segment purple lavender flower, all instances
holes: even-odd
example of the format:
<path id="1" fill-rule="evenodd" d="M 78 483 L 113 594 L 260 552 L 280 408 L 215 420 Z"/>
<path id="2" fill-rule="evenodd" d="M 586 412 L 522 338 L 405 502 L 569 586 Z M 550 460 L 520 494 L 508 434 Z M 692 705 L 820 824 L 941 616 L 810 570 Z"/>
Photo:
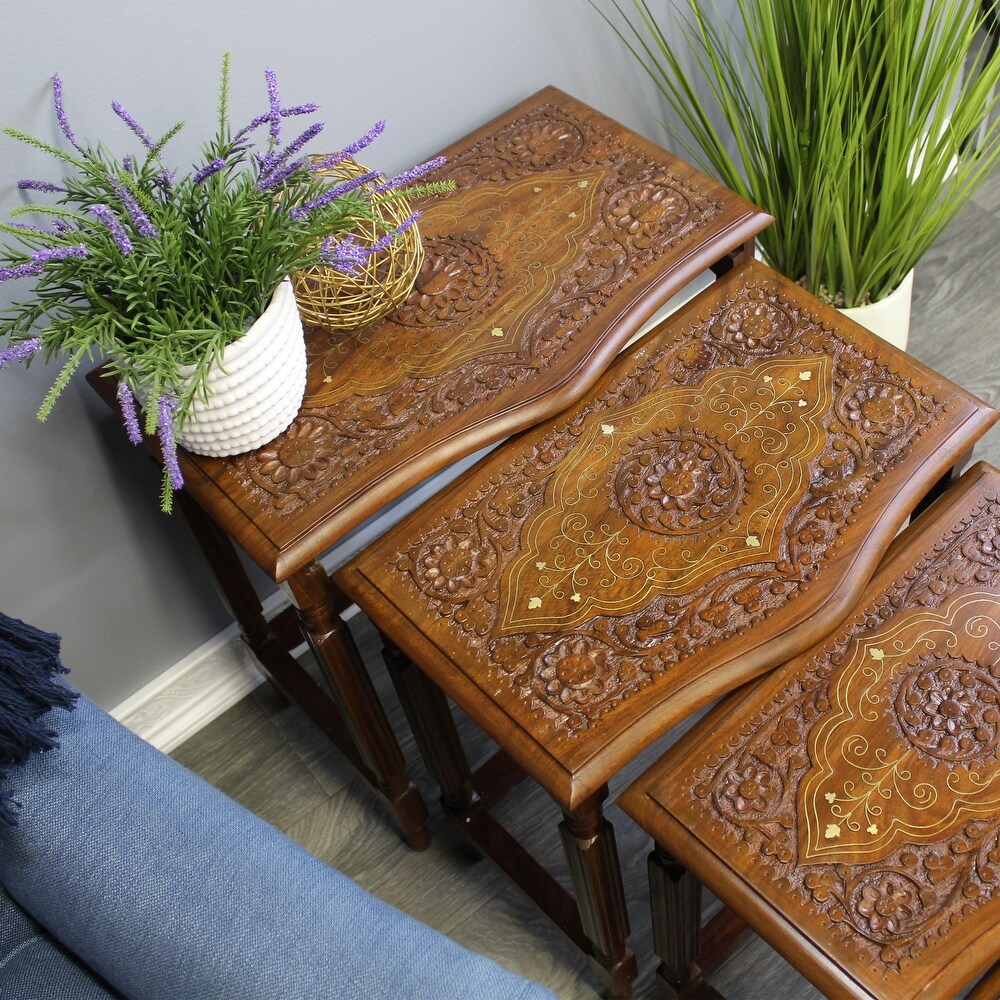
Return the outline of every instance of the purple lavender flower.
<path id="1" fill-rule="evenodd" d="M 24 231 L 42 235 L 52 235 L 51 233 L 38 227 L 24 223 L 13 222 L 8 224 L 12 228 L 18 229 Z"/>
<path id="2" fill-rule="evenodd" d="M 140 236 L 154 238 L 158 236 L 157 231 L 139 205 L 135 197 L 132 193 L 116 175 L 110 178 L 116 195 L 129 216 Z"/>
<path id="3" fill-rule="evenodd" d="M 259 191 L 266 191 L 279 186 L 293 174 L 306 167 L 306 162 L 304 158 L 301 158 L 280 169 L 274 169 L 270 172 L 261 176 L 257 186 Z"/>
<path id="4" fill-rule="evenodd" d="M 135 158 L 130 154 L 126 154 L 122 160 L 122 167 L 125 172 L 131 174 L 135 172 Z"/>
<path id="5" fill-rule="evenodd" d="M 12 345 L 0 353 L 0 370 L 14 363 L 27 359 L 37 352 L 41 346 L 41 340 L 36 337 Z"/>
<path id="6" fill-rule="evenodd" d="M 332 187 L 319 197 L 296 207 L 291 210 L 290 217 L 295 220 L 303 219 L 314 211 L 327 205 L 338 198 L 363 185 L 381 176 L 378 171 L 370 171 L 366 173 L 344 181 Z"/>
<path id="7" fill-rule="evenodd" d="M 280 102 L 275 71 L 269 68 L 265 70 L 270 108 L 270 133 L 272 141 L 276 144 L 280 141 L 281 131 L 281 113 Z"/>
<path id="8" fill-rule="evenodd" d="M 329 236 L 324 239 L 319 252 L 319 257 L 334 269 L 349 275 L 356 273 L 357 269 L 364 263 L 368 255 L 367 248 L 357 242 L 354 236 L 348 236 L 334 246 L 334 236 Z"/>
<path id="9" fill-rule="evenodd" d="M 48 193 L 64 193 L 66 189 L 50 182 L 27 179 L 23 179 L 18 182 L 18 188 L 21 190 L 31 190 Z"/>
<path id="10" fill-rule="evenodd" d="M 36 251 L 31 254 L 31 259 L 35 264 L 42 265 L 51 261 L 72 258 L 84 258 L 88 256 L 88 252 L 86 246 L 82 244 L 77 245 L 47 248 Z"/>
<path id="11" fill-rule="evenodd" d="M 116 101 L 111 104 L 112 109 L 148 149 L 152 150 L 155 145 L 152 139 L 138 123 L 119 102 Z"/>
<path id="12" fill-rule="evenodd" d="M 118 386 L 117 397 L 128 439 L 134 445 L 140 444 L 142 440 L 142 435 L 138 419 L 134 397 L 130 389 L 123 380 Z"/>
<path id="13" fill-rule="evenodd" d="M 177 399 L 164 393 L 159 402 L 157 433 L 160 443 L 165 467 L 168 473 L 171 486 L 175 489 L 182 489 L 184 480 L 177 459 L 176 443 L 174 433 L 174 418 L 179 405 Z"/>
<path id="14" fill-rule="evenodd" d="M 446 162 L 446 158 L 441 155 L 395 176 L 374 188 L 373 194 L 378 194 L 404 186 L 416 180 L 435 169 L 441 166 Z"/>
<path id="15" fill-rule="evenodd" d="M 133 251 L 133 246 L 129 237 L 118 218 L 106 204 L 93 205 L 91 211 L 110 232 L 113 239 L 123 256 L 127 256 Z"/>
<path id="16" fill-rule="evenodd" d="M 226 163 L 224 159 L 218 157 L 201 168 L 194 174 L 194 185 L 202 185 L 207 179 L 225 167 Z"/>
<path id="17" fill-rule="evenodd" d="M 9 280 L 24 277 L 36 276 L 42 272 L 43 265 L 29 261 L 18 265 L 7 268 L 0 268 L 0 283 Z"/>
<path id="18" fill-rule="evenodd" d="M 369 145 L 383 133 L 386 124 L 384 120 L 380 120 L 363 136 L 337 153 L 314 163 L 311 168 L 315 171 L 329 169 L 337 166 L 345 160 L 354 156 Z"/>
<path id="19" fill-rule="evenodd" d="M 269 176 L 275 172 L 283 169 L 288 160 L 319 134 L 325 127 L 323 123 L 315 123 L 310 126 L 291 143 L 279 152 L 272 152 L 262 157 L 256 157 L 260 173 L 260 180 L 258 186 L 263 190 L 268 184 Z M 287 171 L 284 176 L 288 176 Z"/>
<path id="20" fill-rule="evenodd" d="M 319 106 L 313 102 L 280 109 L 280 117 L 287 117 L 313 113 L 318 110 Z M 272 112 L 268 113 L 255 118 L 247 125 L 236 133 L 233 140 L 239 140 L 264 124 L 272 121 Z"/>
<path id="21" fill-rule="evenodd" d="M 32 253 L 29 260 L 13 267 L 0 269 L 0 283 L 10 279 L 34 276 L 41 274 L 46 263 L 55 260 L 87 257 L 86 247 L 81 244 L 77 245 L 42 249 Z"/>
<path id="22" fill-rule="evenodd" d="M 64 110 L 62 98 L 62 84 L 61 79 L 57 73 L 53 78 L 53 98 L 57 120 L 61 130 L 69 142 L 78 150 L 81 150 L 70 127 Z"/>
<path id="23" fill-rule="evenodd" d="M 346 274 L 353 274 L 369 257 L 386 249 L 394 239 L 406 232 L 418 220 L 420 213 L 415 212 L 399 226 L 383 235 L 380 239 L 370 246 L 359 245 L 353 236 L 349 236 L 334 246 L 334 236 L 327 236 L 320 246 L 319 257 L 330 266 Z"/>
<path id="24" fill-rule="evenodd" d="M 285 162 L 301 150 L 306 145 L 322 132 L 325 126 L 324 123 L 316 122 L 304 130 L 293 142 L 289 144 L 281 151 L 280 158 L 280 162 Z"/>

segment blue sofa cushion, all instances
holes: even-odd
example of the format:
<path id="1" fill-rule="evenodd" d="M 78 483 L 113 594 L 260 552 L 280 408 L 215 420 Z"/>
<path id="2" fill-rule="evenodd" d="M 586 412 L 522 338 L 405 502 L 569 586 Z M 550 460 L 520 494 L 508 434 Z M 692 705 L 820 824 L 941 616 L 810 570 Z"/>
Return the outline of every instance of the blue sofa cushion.
<path id="1" fill-rule="evenodd" d="M 109 990 L 62 948 L 0 888 L 0 1000 L 68 1000 L 107 1000 L 120 997 Z"/>
<path id="2" fill-rule="evenodd" d="M 552 994 L 462 947 L 374 897 L 140 739 L 82 697 L 75 712 L 56 709 L 43 721 L 60 732 L 61 747 L 32 757 L 9 779 L 22 806 L 17 828 L 0 827 L 0 884 L 65 946 L 123 994 L 135 1000 L 349 1000 L 387 998 L 471 1000 L 535 1000 Z"/>

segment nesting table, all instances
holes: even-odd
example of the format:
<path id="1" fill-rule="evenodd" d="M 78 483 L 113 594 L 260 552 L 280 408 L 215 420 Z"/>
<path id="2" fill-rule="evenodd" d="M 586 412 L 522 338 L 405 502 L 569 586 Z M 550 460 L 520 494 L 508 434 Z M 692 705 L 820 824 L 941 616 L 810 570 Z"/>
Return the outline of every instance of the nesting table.
<path id="1" fill-rule="evenodd" d="M 455 181 L 457 192 L 419 205 L 426 259 L 412 295 L 391 318 L 351 335 L 318 327 L 307 329 L 308 385 L 300 415 L 282 435 L 257 451 L 222 460 L 180 452 L 185 487 L 178 500 L 243 636 L 271 681 L 314 719 L 391 806 L 412 846 L 427 846 L 426 806 L 408 776 L 402 754 L 338 611 L 347 604 L 319 561 L 321 554 L 352 528 L 421 480 L 461 457 L 552 415 L 578 399 L 652 313 L 690 279 L 712 265 L 720 273 L 753 250 L 753 236 L 771 220 L 764 213 L 653 144 L 551 87 L 511 109 L 444 151 L 449 161 L 431 179 Z M 294 607 L 268 620 L 237 554 L 237 545 L 288 593 Z M 306 637 L 331 684 L 328 695 L 289 654 Z M 114 406 L 114 387 L 99 369 L 89 381 Z"/>
<path id="2" fill-rule="evenodd" d="M 980 463 L 902 534 L 851 615 L 824 640 L 759 683 L 720 705 L 620 797 L 619 802 L 659 845 L 649 861 L 662 995 L 718 995 L 698 984 L 708 956 L 718 955 L 718 926 L 707 928 L 702 948 L 696 875 L 829 997 L 871 1000 L 952 1000 L 1000 957 L 1000 507 L 1000 471 Z M 1000 967 L 972 995 L 983 1000 L 1000 996 Z"/>
<path id="3" fill-rule="evenodd" d="M 671 726 L 710 701 L 780 664 L 827 635 L 854 606 L 896 533 L 922 500 L 1000 414 L 759 263 L 745 259 L 623 354 L 580 402 L 495 451 L 336 574 L 335 580 L 386 636 L 386 659 L 426 762 L 442 788 L 442 801 L 456 828 L 505 869 L 591 959 L 610 996 L 630 996 L 636 969 L 613 831 L 601 813 L 608 781 Z M 564 814 L 559 831 L 576 892 L 573 898 L 494 818 L 490 809 L 527 774 L 547 790 Z M 446 698 L 458 704 L 500 746 L 497 754 L 474 772 L 466 759 Z"/>

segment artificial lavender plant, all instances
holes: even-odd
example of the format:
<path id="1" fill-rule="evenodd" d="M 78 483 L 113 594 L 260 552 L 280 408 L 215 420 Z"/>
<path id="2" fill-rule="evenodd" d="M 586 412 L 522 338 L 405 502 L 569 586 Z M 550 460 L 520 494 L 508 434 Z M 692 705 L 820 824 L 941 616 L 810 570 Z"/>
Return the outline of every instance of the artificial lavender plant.
<path id="1" fill-rule="evenodd" d="M 169 511 L 173 490 L 183 485 L 173 438 L 195 399 L 206 395 L 205 377 L 226 346 L 241 336 L 266 307 L 279 282 L 291 272 L 322 263 L 349 273 L 415 221 L 415 215 L 368 248 L 350 236 L 357 221 L 380 218 L 372 209 L 372 197 L 387 198 L 442 163 L 439 158 L 388 180 L 376 171 L 336 183 L 319 173 L 359 153 L 383 132 L 383 121 L 338 153 L 310 158 L 304 148 L 319 137 L 325 125 L 315 121 L 287 139 L 285 126 L 318 110 L 315 104 L 283 105 L 274 71 L 266 70 L 267 110 L 237 131 L 231 128 L 228 115 L 229 55 L 222 64 L 217 133 L 203 148 L 202 160 L 182 175 L 163 161 L 164 148 L 183 126 L 181 122 L 155 138 L 116 100 L 111 108 L 138 146 L 123 156 L 76 138 L 64 108 L 61 79 L 53 77 L 54 111 L 65 143 L 57 146 L 9 127 L 3 133 L 52 155 L 63 168 L 61 181 L 22 179 L 19 189 L 54 196 L 54 203 L 23 205 L 11 217 L 34 216 L 30 223 L 15 221 L 0 227 L 13 240 L 0 248 L 0 281 L 35 279 L 30 294 L 0 315 L 0 332 L 10 343 L 0 354 L 0 368 L 40 355 L 68 357 L 37 413 L 43 421 L 81 363 L 96 354 L 106 359 L 108 375 L 119 380 L 119 400 L 130 440 L 142 439 L 135 398 L 144 400 L 144 432 L 158 435 L 165 462 L 161 507 Z M 451 188 L 446 184 L 424 183 L 407 194 L 434 194 Z"/>

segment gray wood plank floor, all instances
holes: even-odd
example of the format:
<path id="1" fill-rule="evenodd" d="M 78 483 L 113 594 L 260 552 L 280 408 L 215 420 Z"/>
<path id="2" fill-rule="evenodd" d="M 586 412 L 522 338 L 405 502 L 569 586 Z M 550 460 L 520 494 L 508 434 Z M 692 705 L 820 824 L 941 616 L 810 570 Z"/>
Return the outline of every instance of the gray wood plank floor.
<path id="1" fill-rule="evenodd" d="M 379 801 L 301 714 L 263 687 L 185 743 L 173 756 L 371 891 L 464 944 L 545 985 L 566 1000 L 598 997 L 597 985 L 584 960 L 489 862 L 471 862 L 435 809 L 435 791 L 422 765 L 380 661 L 377 637 L 363 616 L 356 616 L 351 624 L 417 781 L 432 807 L 435 842 L 429 851 L 415 854 L 402 844 Z M 911 354 L 993 404 L 1000 407 L 1000 171 L 996 171 L 917 268 L 909 349 Z M 758 938 L 738 950 L 710 979 L 731 1000 L 807 1000 L 821 995 Z M 639 997 L 652 996 L 653 966 L 645 870 L 649 841 L 612 803 L 607 812 L 617 831 L 633 930 L 631 942 L 640 964 Z M 566 879 L 555 830 L 558 814 L 546 794 L 523 785 L 504 807 L 504 818 L 560 878 Z M 682 732 L 681 726 L 612 783 L 612 798 Z M 1000 428 L 993 429 L 975 455 L 1000 466 Z M 470 724 L 461 725 L 473 758 L 489 751 L 488 741 Z"/>

